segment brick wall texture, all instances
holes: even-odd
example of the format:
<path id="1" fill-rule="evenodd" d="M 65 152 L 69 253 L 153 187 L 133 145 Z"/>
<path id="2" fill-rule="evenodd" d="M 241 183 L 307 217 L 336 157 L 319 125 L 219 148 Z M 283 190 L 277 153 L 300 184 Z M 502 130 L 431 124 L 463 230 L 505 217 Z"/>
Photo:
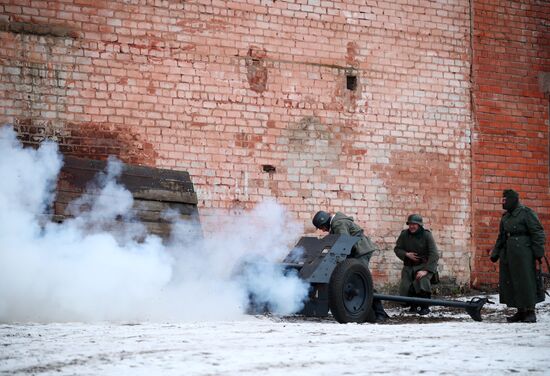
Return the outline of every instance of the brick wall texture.
<path id="1" fill-rule="evenodd" d="M 129 163 L 188 171 L 198 192 L 200 216 L 206 229 L 219 210 L 237 215 L 266 198 L 275 198 L 312 234 L 311 217 L 319 208 L 351 214 L 384 249 L 371 261 L 376 282 L 397 282 L 401 265 L 391 250 L 408 214 L 419 211 L 434 234 L 441 252 L 440 273 L 461 283 L 495 284 L 495 266 L 487 264 L 485 249 L 492 245 L 500 213 L 500 191 L 507 186 L 517 188 L 550 229 L 548 183 L 548 94 L 544 93 L 549 65 L 548 4 L 542 1 L 390 0 L 377 1 L 269 0 L 129 0 L 121 1 L 87 0 L 32 1 L 8 0 L 0 4 L 0 122 L 13 124 L 24 142 L 33 146 L 46 138 L 57 140 L 64 154 L 103 159 L 112 154 Z"/>
<path id="2" fill-rule="evenodd" d="M 494 284 L 498 281 L 496 267 L 487 260 L 487 251 L 494 243 L 501 214 L 502 189 L 512 187 L 519 192 L 525 204 L 535 210 L 550 236 L 549 155 L 549 135 L 550 83 L 548 79 L 550 74 L 550 3 L 546 1 L 504 1 L 473 1 L 473 70 L 474 136 L 472 144 L 472 198 L 472 237 L 474 241 L 471 280 L 473 285 Z"/>

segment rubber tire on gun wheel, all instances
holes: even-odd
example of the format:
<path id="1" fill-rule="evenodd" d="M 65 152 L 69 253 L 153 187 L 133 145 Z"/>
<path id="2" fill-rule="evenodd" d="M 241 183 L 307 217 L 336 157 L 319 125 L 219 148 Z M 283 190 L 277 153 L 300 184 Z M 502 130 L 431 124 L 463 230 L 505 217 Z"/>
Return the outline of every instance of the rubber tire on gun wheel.
<path id="1" fill-rule="evenodd" d="M 373 287 L 371 274 L 368 268 L 361 261 L 351 258 L 345 260 L 337 265 L 332 274 L 329 282 L 328 289 L 329 307 L 335 319 L 340 323 L 346 323 L 351 322 L 362 323 L 369 320 L 372 315 Z"/>

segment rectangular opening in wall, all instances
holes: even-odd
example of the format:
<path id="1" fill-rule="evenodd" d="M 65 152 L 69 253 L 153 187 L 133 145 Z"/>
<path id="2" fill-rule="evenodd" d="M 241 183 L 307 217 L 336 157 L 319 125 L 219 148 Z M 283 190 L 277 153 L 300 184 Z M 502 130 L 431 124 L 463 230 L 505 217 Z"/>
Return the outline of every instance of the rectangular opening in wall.
<path id="1" fill-rule="evenodd" d="M 348 74 L 346 77 L 346 85 L 347 89 L 351 91 L 355 91 L 357 87 L 357 76 L 353 74 Z"/>
<path id="2" fill-rule="evenodd" d="M 263 172 L 266 172 L 271 174 L 276 172 L 276 167 L 272 165 L 262 165 L 262 168 Z"/>

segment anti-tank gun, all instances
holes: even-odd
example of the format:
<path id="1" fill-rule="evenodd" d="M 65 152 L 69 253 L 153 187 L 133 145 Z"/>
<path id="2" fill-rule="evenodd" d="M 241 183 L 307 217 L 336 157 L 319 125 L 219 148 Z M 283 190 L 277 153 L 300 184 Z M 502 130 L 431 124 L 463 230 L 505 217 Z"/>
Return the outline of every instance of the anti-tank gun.
<path id="1" fill-rule="evenodd" d="M 358 259 L 350 258 L 352 248 L 360 238 L 346 235 L 328 235 L 322 238 L 310 237 L 302 237 L 296 245 L 280 264 L 289 272 L 296 273 L 299 278 L 309 284 L 309 293 L 303 308 L 299 313 L 304 316 L 323 317 L 328 316 L 329 310 L 337 321 L 341 323 L 356 322 L 373 322 L 375 317 L 372 307 L 373 299 L 406 303 L 418 305 L 423 304 L 431 306 L 444 306 L 465 309 L 472 319 L 476 321 L 481 321 L 481 310 L 484 304 L 490 301 L 486 298 L 474 298 L 467 302 L 448 300 L 426 299 L 421 298 L 387 295 L 374 293 L 372 277 L 367 265 Z"/>

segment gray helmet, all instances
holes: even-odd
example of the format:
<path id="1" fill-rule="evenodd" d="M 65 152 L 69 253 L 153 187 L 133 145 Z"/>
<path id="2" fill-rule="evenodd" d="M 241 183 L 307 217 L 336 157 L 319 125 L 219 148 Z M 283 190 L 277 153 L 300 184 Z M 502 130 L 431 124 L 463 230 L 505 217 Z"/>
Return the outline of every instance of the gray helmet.
<path id="1" fill-rule="evenodd" d="M 408 225 L 412 223 L 419 224 L 417 225 L 423 226 L 423 218 L 418 214 L 410 214 L 408 218 L 406 224 Z"/>
<path id="2" fill-rule="evenodd" d="M 328 226 L 330 222 L 330 214 L 324 211 L 318 211 L 314 216 L 312 220 L 313 225 L 318 229 L 324 226 Z"/>

